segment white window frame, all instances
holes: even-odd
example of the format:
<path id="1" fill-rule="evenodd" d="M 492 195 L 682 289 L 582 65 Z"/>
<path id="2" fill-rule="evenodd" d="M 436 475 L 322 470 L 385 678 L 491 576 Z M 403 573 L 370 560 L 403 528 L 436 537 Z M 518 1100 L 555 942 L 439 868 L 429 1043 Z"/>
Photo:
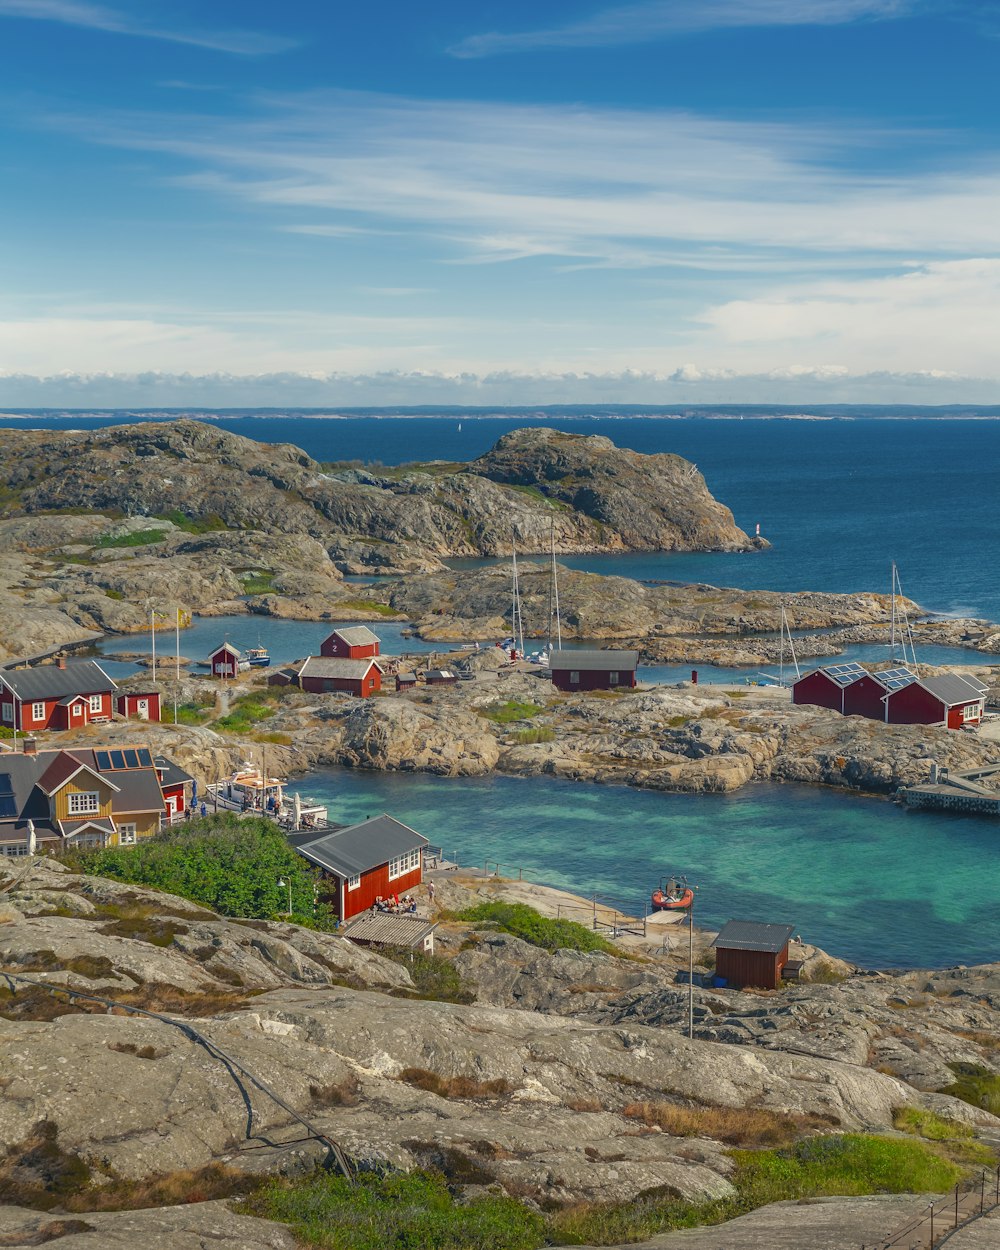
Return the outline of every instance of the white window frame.
<path id="1" fill-rule="evenodd" d="M 70 792 L 68 796 L 68 811 L 70 816 L 81 816 L 99 814 L 100 810 L 100 792 Z M 84 800 L 88 801 L 88 805 L 84 806 Z"/>
<path id="2" fill-rule="evenodd" d="M 620 671 L 613 671 L 609 673 L 609 684 L 612 686 L 616 686 L 620 685 Z"/>
<path id="3" fill-rule="evenodd" d="M 346 887 L 349 892 L 360 888 L 361 882 L 361 874 L 347 877 Z"/>
<path id="4" fill-rule="evenodd" d="M 13 721 L 14 717 L 14 704 L 11 702 L 3 702 L 0 708 L 0 712 L 4 721 Z"/>
<path id="5" fill-rule="evenodd" d="M 390 881 L 417 870 L 420 866 L 421 860 L 421 850 L 418 848 L 388 861 L 388 877 Z"/>
<path id="6" fill-rule="evenodd" d="M 106 845 L 106 835 L 101 833 L 93 832 L 81 834 L 72 836 L 70 840 L 75 847 L 103 849 Z"/>
<path id="7" fill-rule="evenodd" d="M 89 712 L 92 714 L 100 714 L 103 706 L 101 694 L 91 694 L 89 697 Z"/>
<path id="8" fill-rule="evenodd" d="M 569 674 L 569 680 L 570 684 L 580 684 L 580 672 L 572 669 Z"/>
<path id="9" fill-rule="evenodd" d="M 137 827 L 134 822 L 118 823 L 119 846 L 128 846 L 135 845 L 137 838 Z"/>
<path id="10" fill-rule="evenodd" d="M 44 701 L 32 702 L 32 717 L 33 721 L 45 720 L 46 706 Z"/>
<path id="11" fill-rule="evenodd" d="M 963 721 L 976 720 L 980 719 L 982 714 L 978 703 L 966 705 L 963 709 Z"/>
<path id="12" fill-rule="evenodd" d="M 28 848 L 26 844 L 5 844 L 0 847 L 0 854 L 9 857 L 26 857 L 29 853 Z"/>

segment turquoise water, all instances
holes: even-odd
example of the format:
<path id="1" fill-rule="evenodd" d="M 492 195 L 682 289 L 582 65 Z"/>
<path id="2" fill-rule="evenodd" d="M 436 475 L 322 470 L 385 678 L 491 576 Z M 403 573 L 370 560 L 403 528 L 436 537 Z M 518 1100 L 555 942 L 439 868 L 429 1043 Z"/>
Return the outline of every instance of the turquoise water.
<path id="1" fill-rule="evenodd" d="M 328 802 L 331 820 L 352 822 L 387 810 L 464 864 L 502 859 L 508 872 L 522 866 L 531 879 L 583 893 L 608 895 L 629 911 L 641 906 L 662 875 L 681 871 L 699 885 L 698 922 L 717 927 L 732 917 L 791 923 L 805 939 L 843 957 L 871 967 L 940 966 L 988 961 L 1000 953 L 998 824 L 986 820 L 908 811 L 888 801 L 804 786 L 753 785 L 731 796 L 668 795 L 541 778 L 446 779 L 419 774 L 382 774 L 329 769 L 292 783 L 302 793 Z"/>

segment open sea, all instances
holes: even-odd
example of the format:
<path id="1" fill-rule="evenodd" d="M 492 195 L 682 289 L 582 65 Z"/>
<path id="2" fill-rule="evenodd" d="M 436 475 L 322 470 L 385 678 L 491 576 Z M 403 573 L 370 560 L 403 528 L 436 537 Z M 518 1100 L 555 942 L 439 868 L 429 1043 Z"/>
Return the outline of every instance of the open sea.
<path id="1" fill-rule="evenodd" d="M 699 919 L 708 925 L 739 917 L 786 921 L 829 951 L 871 966 L 935 966 L 1000 959 L 1000 825 L 990 820 L 908 812 L 885 801 L 817 788 L 756 785 L 729 796 L 673 796 L 539 779 L 446 779 L 424 775 L 329 771 L 301 779 L 301 791 L 327 800 L 333 819 L 353 819 L 388 809 L 468 864 L 492 859 L 527 869 L 536 879 L 586 893 L 597 891 L 635 909 L 663 874 L 683 871 L 700 884 Z M 390 464 L 429 459 L 469 460 L 485 452 L 502 433 L 529 424 L 600 435 L 641 452 L 675 452 L 697 463 L 713 493 L 750 533 L 757 522 L 774 548 L 755 554 L 648 554 L 564 558 L 571 566 L 641 578 L 708 582 L 751 589 L 888 592 L 891 561 L 898 563 L 904 591 L 928 611 L 1000 620 L 1000 515 L 992 485 L 1000 480 L 1000 420 L 879 419 L 819 420 L 550 416 L 337 417 L 245 414 L 205 416 L 221 428 L 262 441 L 294 442 L 320 461 L 357 460 Z M 181 652 L 198 659 L 226 633 L 240 646 L 256 643 L 258 630 L 278 661 L 305 654 L 332 626 L 237 617 L 200 621 L 181 637 Z M 141 414 L 107 413 L 0 419 L 0 425 L 44 429 L 86 428 L 149 419 Z M 940 648 L 917 657 L 940 663 L 970 662 L 971 653 Z M 136 637 L 102 644 L 113 668 L 113 651 L 143 650 L 147 643 Z M 665 667 L 645 677 L 676 681 L 687 669 Z M 421 643 L 394 637 L 400 648 L 421 649 Z"/>

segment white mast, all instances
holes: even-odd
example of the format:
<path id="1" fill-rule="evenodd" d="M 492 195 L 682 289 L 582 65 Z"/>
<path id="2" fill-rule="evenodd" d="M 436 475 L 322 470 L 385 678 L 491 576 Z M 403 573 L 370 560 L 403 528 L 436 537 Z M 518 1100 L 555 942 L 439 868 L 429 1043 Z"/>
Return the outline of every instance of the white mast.
<path id="1" fill-rule="evenodd" d="M 797 680 L 802 676 L 798 664 L 794 646 L 794 642 L 787 617 L 785 606 L 782 600 L 781 607 L 781 648 L 780 652 L 781 660 L 781 670 L 780 681 L 783 686 L 783 664 L 784 640 L 787 635 L 791 657 Z"/>
<path id="2" fill-rule="evenodd" d="M 517 647 L 519 656 L 523 657 L 524 649 L 524 638 L 516 555 L 516 540 L 512 534 L 512 636 Z"/>
<path id="3" fill-rule="evenodd" d="M 900 610 L 902 615 L 903 625 L 900 630 L 904 665 L 907 661 L 907 653 L 906 644 L 908 639 L 910 651 L 910 661 L 916 669 L 917 665 L 912 630 L 905 608 L 903 594 L 897 567 L 893 564 L 894 581 L 893 586 L 893 601 L 894 605 L 897 591 L 901 601 Z"/>
<path id="4" fill-rule="evenodd" d="M 556 628 L 556 639 L 557 649 L 561 650 L 561 626 L 557 570 L 554 540 L 554 520 L 550 524 L 551 564 L 551 586 Z M 551 615 L 550 617 L 549 640 L 549 649 L 551 652 Z"/>

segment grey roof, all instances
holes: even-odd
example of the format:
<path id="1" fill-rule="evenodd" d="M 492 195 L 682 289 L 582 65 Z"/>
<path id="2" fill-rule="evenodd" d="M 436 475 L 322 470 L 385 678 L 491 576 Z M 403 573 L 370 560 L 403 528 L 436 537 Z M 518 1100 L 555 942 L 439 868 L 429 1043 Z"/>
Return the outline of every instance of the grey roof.
<path id="1" fill-rule="evenodd" d="M 89 828 L 94 828 L 106 834 L 114 834 L 115 826 L 110 818 L 95 816 L 78 818 L 59 822 L 63 833 L 66 838 L 72 837 L 79 832 Z"/>
<path id="2" fill-rule="evenodd" d="M 383 814 L 355 825 L 316 835 L 315 839 L 297 847 L 300 853 L 311 862 L 342 877 L 350 877 L 379 866 L 409 851 L 428 845 L 428 839 L 387 814 Z"/>
<path id="3" fill-rule="evenodd" d="M 73 762 L 98 772 L 113 790 L 112 815 L 163 810 L 163 797 L 153 767 L 119 770 L 109 773 L 96 769 L 94 748 L 73 748 L 64 750 L 45 750 L 33 755 L 13 752 L 0 754 L 0 831 L 9 831 L 11 827 L 22 829 L 29 818 L 40 828 L 48 825 L 51 816 L 50 803 L 39 782 L 59 760 L 63 761 L 54 779 L 57 784 L 62 784 L 74 773 Z"/>
<path id="4" fill-rule="evenodd" d="M 86 660 L 66 664 L 65 669 L 55 665 L 45 665 L 30 669 L 2 671 L 0 678 L 20 700 L 27 702 L 114 691 L 117 687 L 115 682 L 108 676 L 96 661 Z"/>
<path id="5" fill-rule="evenodd" d="M 952 706 L 975 701 L 981 699 L 986 688 L 977 679 L 974 683 L 958 673 L 951 672 L 923 679 L 921 684 L 947 706 Z"/>
<path id="6" fill-rule="evenodd" d="M 310 656 L 298 673 L 300 680 L 305 677 L 311 677 L 323 679 L 359 679 L 364 677 L 373 665 L 383 672 L 382 667 L 375 658 L 353 659 Z"/>
<path id="7" fill-rule="evenodd" d="M 638 667 L 639 652 L 635 650 L 582 650 L 565 650 L 552 652 L 549 659 L 549 670 L 600 671 L 633 671 Z"/>
<path id="8" fill-rule="evenodd" d="M 240 658 L 242 654 L 240 650 L 232 644 L 227 641 L 225 641 L 210 652 L 210 657 L 214 656 L 224 650 L 238 658 Z"/>
<path id="9" fill-rule="evenodd" d="M 351 646 L 366 646 L 374 644 L 380 644 L 380 638 L 367 626 L 361 625 L 356 627 L 340 628 L 333 631 L 330 637 L 336 636 Z"/>
<path id="10" fill-rule="evenodd" d="M 450 670 L 446 669 L 436 669 L 434 670 L 428 670 L 425 674 L 425 680 L 453 680 L 457 681 L 457 675 Z"/>
<path id="11" fill-rule="evenodd" d="M 342 936 L 366 944 L 409 946 L 418 946 L 437 927 L 433 922 L 414 914 L 398 914 L 374 912 L 363 914 L 341 931 Z"/>
<path id="12" fill-rule="evenodd" d="M 791 937 L 795 926 L 741 920 L 729 920 L 712 944 L 718 948 L 763 952 L 776 954 L 780 952 Z"/>
<path id="13" fill-rule="evenodd" d="M 161 785 L 169 786 L 193 782 L 193 777 L 187 773 L 171 760 L 162 756 L 155 756 L 154 763 L 161 776 Z"/>

